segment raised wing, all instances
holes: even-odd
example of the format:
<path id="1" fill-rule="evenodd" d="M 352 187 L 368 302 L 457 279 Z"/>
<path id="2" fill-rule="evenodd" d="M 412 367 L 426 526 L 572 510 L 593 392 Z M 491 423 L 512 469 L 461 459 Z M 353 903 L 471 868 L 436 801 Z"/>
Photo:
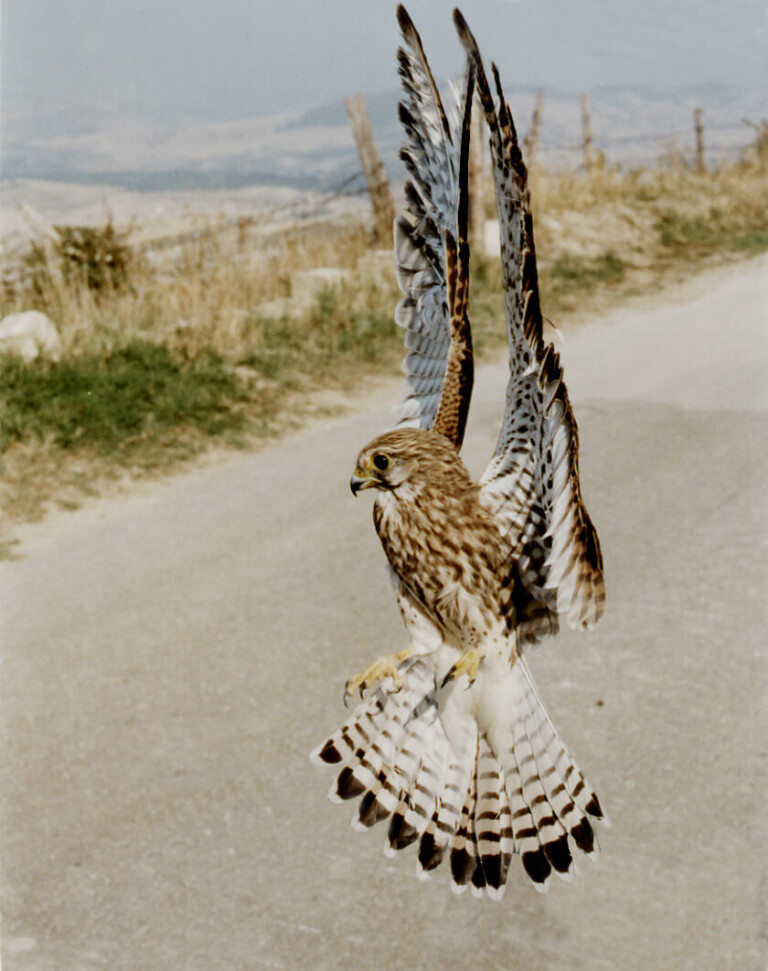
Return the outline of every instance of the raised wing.
<path id="1" fill-rule="evenodd" d="M 505 102 L 497 69 L 493 66 L 498 109 L 474 38 L 459 10 L 454 11 L 455 25 L 475 71 L 478 93 L 489 129 L 500 230 L 510 368 L 505 415 L 495 452 L 481 479 L 481 502 L 495 514 L 506 540 L 519 636 L 524 642 L 557 631 L 559 615 L 565 615 L 572 628 L 593 628 L 603 613 L 605 594 L 599 539 L 581 498 L 578 470 L 578 435 L 557 352 L 543 338 L 532 221 L 526 170 L 511 114 Z"/>
<path id="2" fill-rule="evenodd" d="M 405 329 L 406 356 L 403 363 L 407 395 L 394 412 L 399 424 L 430 428 L 446 436 L 459 450 L 463 440 L 473 383 L 473 358 L 468 315 L 467 176 L 470 118 L 474 84 L 472 70 L 468 71 L 460 114 L 449 120 L 430 70 L 418 33 L 403 6 L 398 6 L 397 15 L 406 47 L 397 50 L 403 95 L 398 111 L 407 139 L 400 153 L 410 175 L 405 187 L 406 206 L 395 223 L 395 245 L 398 282 L 405 295 L 394 312 L 397 324 Z"/>

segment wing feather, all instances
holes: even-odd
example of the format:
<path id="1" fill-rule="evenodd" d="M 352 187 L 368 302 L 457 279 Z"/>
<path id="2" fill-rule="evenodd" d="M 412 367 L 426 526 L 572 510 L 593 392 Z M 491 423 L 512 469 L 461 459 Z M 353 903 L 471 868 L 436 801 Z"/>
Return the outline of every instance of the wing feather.
<path id="1" fill-rule="evenodd" d="M 571 627 L 592 628 L 602 616 L 605 594 L 599 539 L 581 497 L 578 468 L 578 434 L 559 359 L 552 345 L 544 341 L 527 173 L 511 114 L 505 101 L 497 68 L 493 66 L 495 97 L 491 90 L 475 40 L 459 10 L 454 12 L 455 25 L 475 72 L 478 94 L 489 129 L 500 231 L 510 374 L 507 388 L 505 416 L 495 451 L 480 481 L 482 502 L 495 515 L 505 540 L 510 566 L 518 590 L 514 599 L 519 638 L 524 642 L 557 631 L 559 615 L 565 615 Z"/>
<path id="2" fill-rule="evenodd" d="M 433 429 L 446 436 L 458 449 L 462 443 L 472 389 L 473 363 L 469 324 L 466 313 L 468 290 L 468 249 L 466 241 L 469 128 L 474 79 L 469 70 L 462 96 L 457 94 L 457 113 L 449 119 L 438 91 L 419 36 L 403 6 L 396 11 L 405 45 L 397 54 L 403 95 L 398 112 L 407 140 L 400 153 L 409 174 L 405 189 L 405 208 L 395 223 L 395 247 L 398 282 L 405 295 L 395 311 L 395 322 L 405 329 L 406 355 L 403 364 L 407 396 L 394 412 L 398 424 Z"/>

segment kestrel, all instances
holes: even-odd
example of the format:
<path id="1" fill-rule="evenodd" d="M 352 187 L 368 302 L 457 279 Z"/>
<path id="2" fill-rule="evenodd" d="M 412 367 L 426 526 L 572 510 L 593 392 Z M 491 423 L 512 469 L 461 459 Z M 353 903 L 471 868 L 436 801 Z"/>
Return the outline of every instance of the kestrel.
<path id="1" fill-rule="evenodd" d="M 501 897 L 515 852 L 537 890 L 547 890 L 552 869 L 565 880 L 573 879 L 572 846 L 593 858 L 599 849 L 591 822 L 604 819 L 599 800 L 560 738 L 540 698 L 524 656 L 525 647 L 557 631 L 561 615 L 575 628 L 591 629 L 602 616 L 605 596 L 599 540 L 579 493 L 577 430 L 556 351 L 543 337 L 527 172 L 495 65 L 493 94 L 475 41 L 459 10 L 453 20 L 469 59 L 454 114 L 445 111 L 416 30 L 402 5 L 397 14 L 406 46 L 397 52 L 403 93 L 399 114 L 407 138 L 401 154 L 409 173 L 405 208 L 395 225 L 396 264 L 404 297 L 396 309 L 396 322 L 405 329 L 407 396 L 395 413 L 400 423 L 361 450 L 351 481 L 352 491 L 375 490 L 373 514 L 411 644 L 397 655 L 380 659 L 347 682 L 347 694 L 371 689 L 346 722 L 312 754 L 315 760 L 340 767 L 328 796 L 333 800 L 361 799 L 352 824 L 363 830 L 389 818 L 385 851 L 393 852 L 416 842 L 419 868 L 425 875 L 448 857 L 453 888 Z M 468 308 L 467 179 L 470 121 L 475 85 L 489 131 L 500 228 L 510 372 L 503 425 L 493 456 L 479 481 L 473 482 L 460 457 L 473 382 L 473 362 Z"/>

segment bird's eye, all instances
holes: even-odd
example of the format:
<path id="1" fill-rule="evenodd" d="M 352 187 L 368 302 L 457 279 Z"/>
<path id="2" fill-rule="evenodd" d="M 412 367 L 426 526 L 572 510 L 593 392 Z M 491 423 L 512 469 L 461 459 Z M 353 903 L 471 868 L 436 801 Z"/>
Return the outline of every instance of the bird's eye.
<path id="1" fill-rule="evenodd" d="M 377 454 L 373 456 L 373 464 L 379 471 L 383 471 L 387 469 L 389 465 L 390 461 L 387 455 L 381 453 L 377 453 Z"/>

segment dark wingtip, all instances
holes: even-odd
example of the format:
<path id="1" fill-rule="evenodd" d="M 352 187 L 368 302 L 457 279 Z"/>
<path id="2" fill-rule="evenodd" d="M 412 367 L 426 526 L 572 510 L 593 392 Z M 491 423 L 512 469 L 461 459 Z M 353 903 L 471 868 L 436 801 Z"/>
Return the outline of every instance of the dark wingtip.
<path id="1" fill-rule="evenodd" d="M 398 24 L 403 35 L 406 36 L 410 33 L 415 31 L 415 27 L 411 18 L 406 9 L 402 4 L 397 4 L 396 13 Z"/>
<path id="2" fill-rule="evenodd" d="M 463 15 L 458 8 L 454 8 L 453 13 L 453 19 L 455 28 L 462 44 L 469 55 L 479 59 L 479 49 L 476 40 Z"/>
<path id="3" fill-rule="evenodd" d="M 497 94 L 503 106 L 503 94 L 499 70 L 495 62 L 491 62 L 491 69 Z"/>
<path id="4" fill-rule="evenodd" d="M 474 83 L 477 89 L 486 117 L 493 109 L 490 90 L 483 66 L 482 60 L 477 42 L 465 19 L 459 10 L 455 8 L 453 14 L 454 24 L 460 41 L 474 69 Z"/>
<path id="5" fill-rule="evenodd" d="M 453 19 L 455 27 L 459 33 L 471 33 L 464 17 L 462 13 L 458 7 L 454 7 L 452 13 Z"/>

